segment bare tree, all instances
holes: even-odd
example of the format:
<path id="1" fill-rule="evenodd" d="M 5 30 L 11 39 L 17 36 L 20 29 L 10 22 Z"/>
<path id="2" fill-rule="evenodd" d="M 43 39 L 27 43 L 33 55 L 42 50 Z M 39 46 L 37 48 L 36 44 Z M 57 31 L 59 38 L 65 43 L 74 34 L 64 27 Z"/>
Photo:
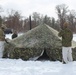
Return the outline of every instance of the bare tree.
<path id="1" fill-rule="evenodd" d="M 75 21 L 76 17 L 76 12 L 73 10 L 71 10 L 67 18 L 68 18 L 68 21 L 70 25 L 70 28 L 74 31 L 75 30 L 76 20 Z"/>
<path id="2" fill-rule="evenodd" d="M 63 24 L 65 21 L 67 16 L 68 10 L 68 6 L 64 5 L 66 4 L 60 4 L 62 5 L 57 5 L 56 8 L 57 13 L 59 21 L 60 21 L 60 25 L 63 30 Z"/>
<path id="3" fill-rule="evenodd" d="M 51 18 L 46 15 L 45 15 L 43 19 L 43 23 L 50 25 L 51 25 Z"/>
<path id="4" fill-rule="evenodd" d="M 2 25 L 3 21 L 1 14 L 2 11 L 3 13 L 3 10 L 1 6 L 0 7 L 0 27 Z"/>
<path id="5" fill-rule="evenodd" d="M 36 12 L 34 12 L 32 16 L 33 20 L 35 21 L 35 25 L 39 25 L 40 21 L 40 14 Z"/>
<path id="6" fill-rule="evenodd" d="M 22 26 L 21 22 L 22 24 L 21 19 L 21 15 L 18 11 L 12 10 L 11 11 L 7 13 L 9 14 L 8 17 L 6 19 L 7 28 L 8 27 L 18 31 L 22 28 Z"/>

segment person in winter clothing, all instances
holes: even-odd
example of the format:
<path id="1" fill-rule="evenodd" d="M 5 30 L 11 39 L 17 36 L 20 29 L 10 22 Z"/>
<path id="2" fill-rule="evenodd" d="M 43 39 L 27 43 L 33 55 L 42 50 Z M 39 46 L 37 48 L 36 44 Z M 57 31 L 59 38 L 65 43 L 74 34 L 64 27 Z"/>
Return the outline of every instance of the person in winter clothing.
<path id="1" fill-rule="evenodd" d="M 4 57 L 3 56 L 4 47 L 5 39 L 5 35 L 3 30 L 5 29 L 1 26 L 0 29 L 0 58 Z"/>
<path id="2" fill-rule="evenodd" d="M 72 43 L 73 34 L 72 31 L 68 28 L 68 24 L 69 25 L 66 21 L 63 26 L 63 30 L 60 31 L 58 35 L 60 37 L 62 37 L 62 53 L 63 63 L 68 63 L 70 60 L 70 62 L 73 61 L 72 54 L 72 47 L 71 49 Z"/>
<path id="3" fill-rule="evenodd" d="M 18 35 L 16 31 L 14 31 L 12 35 L 12 39 L 16 38 L 17 36 L 18 38 Z"/>

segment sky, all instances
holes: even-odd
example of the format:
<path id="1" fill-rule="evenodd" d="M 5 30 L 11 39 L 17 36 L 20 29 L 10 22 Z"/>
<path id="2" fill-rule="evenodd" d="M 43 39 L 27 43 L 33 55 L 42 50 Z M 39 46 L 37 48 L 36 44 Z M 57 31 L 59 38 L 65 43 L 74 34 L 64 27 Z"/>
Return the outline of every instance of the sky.
<path id="1" fill-rule="evenodd" d="M 11 9 L 19 11 L 23 16 L 27 16 L 27 17 L 33 13 L 33 12 L 37 12 L 44 15 L 48 15 L 49 17 L 53 17 L 57 18 L 56 9 L 55 10 L 56 6 L 56 5 L 65 4 L 69 7 L 70 10 L 74 9 L 75 11 L 76 9 L 76 0 L 0 0 L 0 5 L 4 10 L 6 14 L 9 15 L 6 13 L 8 9 L 9 11 Z"/>

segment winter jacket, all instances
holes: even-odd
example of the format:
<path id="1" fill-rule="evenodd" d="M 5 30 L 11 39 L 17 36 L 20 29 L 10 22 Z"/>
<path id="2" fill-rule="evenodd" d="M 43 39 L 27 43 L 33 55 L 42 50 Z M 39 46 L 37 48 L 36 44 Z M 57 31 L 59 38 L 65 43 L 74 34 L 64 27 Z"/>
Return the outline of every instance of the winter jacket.
<path id="1" fill-rule="evenodd" d="M 73 33 L 72 32 L 69 28 L 64 28 L 66 29 L 61 30 L 58 35 L 61 37 L 62 37 L 62 46 L 66 47 L 70 47 L 72 44 Z"/>
<path id="2" fill-rule="evenodd" d="M 0 41 L 5 41 L 5 37 L 4 32 L 0 27 Z"/>

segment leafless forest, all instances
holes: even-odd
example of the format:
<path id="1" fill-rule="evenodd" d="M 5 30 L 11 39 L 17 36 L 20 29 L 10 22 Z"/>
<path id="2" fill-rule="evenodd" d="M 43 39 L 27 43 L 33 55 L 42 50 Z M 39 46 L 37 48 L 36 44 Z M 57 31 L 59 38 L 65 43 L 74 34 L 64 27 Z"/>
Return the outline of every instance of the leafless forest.
<path id="1" fill-rule="evenodd" d="M 11 10 L 6 13 L 9 15 L 4 16 L 6 15 L 0 15 L 0 25 L 5 24 L 7 27 L 17 31 L 18 32 L 25 32 L 32 29 L 33 28 L 37 26 L 45 23 L 46 24 L 50 26 L 59 31 L 59 30 L 63 28 L 63 24 L 65 21 L 69 22 L 69 26 L 71 30 L 75 33 L 76 31 L 76 11 L 74 10 L 69 10 L 67 5 L 63 4 L 59 5 L 57 5 L 55 9 L 56 9 L 56 13 L 58 17 L 56 20 L 54 17 L 53 17 L 41 14 L 37 12 L 33 12 L 31 16 L 30 14 L 29 17 L 21 16 L 21 13 L 18 11 L 17 11 L 10 9 Z M 3 10 L 1 6 L 0 9 L 0 13 L 4 12 L 1 10 Z"/>

